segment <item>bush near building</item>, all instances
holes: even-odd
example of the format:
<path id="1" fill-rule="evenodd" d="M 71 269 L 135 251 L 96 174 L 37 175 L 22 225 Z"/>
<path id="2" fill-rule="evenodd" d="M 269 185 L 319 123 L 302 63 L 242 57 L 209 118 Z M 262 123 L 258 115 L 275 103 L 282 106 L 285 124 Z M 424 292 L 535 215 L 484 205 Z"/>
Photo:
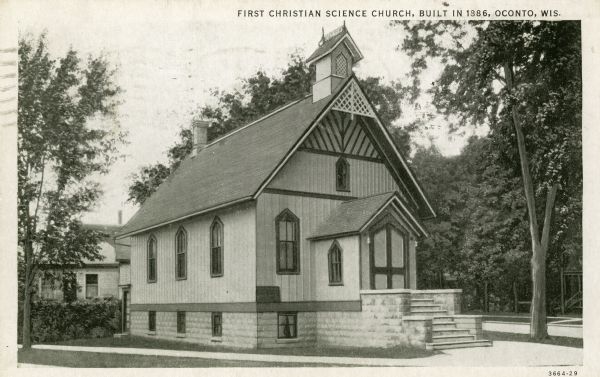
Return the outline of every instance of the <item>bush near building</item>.
<path id="1" fill-rule="evenodd" d="M 113 298 L 100 298 L 88 300 L 80 300 L 69 303 L 47 300 L 40 300 L 32 303 L 32 339 L 34 343 L 52 342 L 82 338 L 95 338 L 111 336 L 120 330 L 120 300 Z M 20 301 L 19 310 L 18 341 L 22 343 L 22 304 Z"/>

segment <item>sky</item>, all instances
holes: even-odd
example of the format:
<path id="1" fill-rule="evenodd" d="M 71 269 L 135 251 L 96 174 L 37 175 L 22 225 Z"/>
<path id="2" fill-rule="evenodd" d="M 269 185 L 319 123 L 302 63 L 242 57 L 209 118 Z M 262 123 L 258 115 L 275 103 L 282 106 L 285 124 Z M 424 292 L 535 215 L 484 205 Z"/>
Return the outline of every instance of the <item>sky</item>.
<path id="1" fill-rule="evenodd" d="M 68 2 L 63 6 L 39 2 L 20 14 L 19 34 L 35 36 L 45 30 L 51 54 L 56 57 L 63 56 L 70 46 L 84 56 L 103 54 L 117 69 L 116 82 L 123 89 L 118 115 L 120 125 L 128 134 L 128 143 L 119 149 L 123 156 L 112 167 L 109 173 L 98 178 L 105 193 L 94 210 L 83 217 L 85 223 L 117 224 L 117 211 L 122 210 L 126 222 L 138 209 L 126 200 L 130 176 L 143 166 L 167 160 L 166 151 L 177 141 L 179 129 L 189 126 L 193 111 L 201 105 L 216 103 L 209 90 L 216 88 L 227 91 L 240 87 L 240 80 L 262 69 L 269 74 L 277 74 L 286 67 L 291 53 L 299 52 L 307 56 L 317 47 L 322 27 L 327 32 L 341 25 L 344 19 L 318 18 L 238 18 L 236 6 L 209 8 L 205 2 L 155 2 L 132 2 Z M 366 20 L 352 19 L 346 21 L 348 29 L 365 57 L 354 70 L 358 77 L 382 77 L 385 82 L 406 80 L 410 59 L 397 48 L 403 37 L 401 29 L 389 27 L 387 20 L 371 19 Z M 438 118 L 433 122 L 437 125 L 412 137 L 417 144 L 428 145 L 432 140 L 444 155 L 457 155 L 468 137 L 474 132 L 481 134 L 483 130 L 469 130 L 463 135 L 449 134 L 443 120 Z M 442 67 L 435 64 L 422 78 L 423 83 L 432 83 Z M 406 107 L 398 125 L 410 122 L 416 114 Z M 427 109 L 428 97 L 420 99 Z"/>

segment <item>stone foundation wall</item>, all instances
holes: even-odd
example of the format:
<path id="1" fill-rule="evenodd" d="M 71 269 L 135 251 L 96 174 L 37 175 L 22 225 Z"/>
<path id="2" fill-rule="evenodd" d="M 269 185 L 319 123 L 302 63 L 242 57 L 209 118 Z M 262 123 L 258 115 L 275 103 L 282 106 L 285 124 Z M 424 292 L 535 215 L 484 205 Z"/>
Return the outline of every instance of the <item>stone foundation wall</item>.
<path id="1" fill-rule="evenodd" d="M 160 338 L 161 339 L 175 340 L 207 345 L 218 345 L 230 347 L 251 348 L 257 348 L 257 313 L 222 313 L 222 336 L 213 338 L 212 335 L 211 312 L 186 312 L 186 334 L 177 334 L 176 312 L 156 312 L 156 330 L 154 334 L 148 331 L 148 312 L 131 311 L 131 327 L 130 331 L 132 335 Z"/>
<path id="2" fill-rule="evenodd" d="M 297 339 L 278 339 L 277 312 L 247 313 L 223 313 L 222 337 L 212 338 L 211 312 L 186 312 L 186 335 L 176 333 L 176 312 L 157 312 L 156 331 L 153 335 L 148 332 L 148 312 L 131 311 L 131 334 L 136 335 L 192 342 L 200 344 L 250 348 L 305 347 L 319 345 L 362 347 L 379 347 L 410 346 L 425 348 L 425 343 L 432 342 L 432 315 L 411 314 L 411 297 L 431 298 L 453 316 L 458 328 L 467 329 L 479 339 L 482 334 L 481 316 L 455 315 L 460 312 L 461 290 L 413 291 L 406 289 L 393 289 L 382 291 L 361 291 L 361 311 L 297 312 Z"/>
<path id="3" fill-rule="evenodd" d="M 317 312 L 317 344 L 340 346 L 385 347 L 392 347 L 400 345 L 413 345 L 424 348 L 424 344 L 431 341 L 431 318 L 422 317 L 417 318 L 409 315 L 410 311 L 410 290 L 390 290 L 386 291 L 361 291 L 362 307 L 362 312 Z"/>

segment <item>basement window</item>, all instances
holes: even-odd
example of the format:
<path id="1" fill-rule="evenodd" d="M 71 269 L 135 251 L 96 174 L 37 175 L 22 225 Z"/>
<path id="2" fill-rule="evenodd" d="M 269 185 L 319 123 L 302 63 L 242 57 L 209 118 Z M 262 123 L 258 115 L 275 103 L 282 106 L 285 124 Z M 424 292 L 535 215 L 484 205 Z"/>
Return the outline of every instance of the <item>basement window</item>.
<path id="1" fill-rule="evenodd" d="M 156 312 L 154 311 L 149 311 L 148 314 L 148 331 L 153 332 L 157 331 L 156 330 Z"/>
<path id="2" fill-rule="evenodd" d="M 222 335 L 222 313 L 220 312 L 213 312 L 212 315 L 212 321 L 211 319 L 212 325 L 212 336 L 215 337 L 221 337 Z"/>
<path id="3" fill-rule="evenodd" d="M 284 313 L 278 313 L 278 339 L 292 339 L 297 338 L 297 313 L 291 313 L 288 312 Z"/>
<path id="4" fill-rule="evenodd" d="M 185 334 L 186 332 L 186 312 L 182 311 L 178 311 L 177 314 L 177 333 L 180 334 Z"/>

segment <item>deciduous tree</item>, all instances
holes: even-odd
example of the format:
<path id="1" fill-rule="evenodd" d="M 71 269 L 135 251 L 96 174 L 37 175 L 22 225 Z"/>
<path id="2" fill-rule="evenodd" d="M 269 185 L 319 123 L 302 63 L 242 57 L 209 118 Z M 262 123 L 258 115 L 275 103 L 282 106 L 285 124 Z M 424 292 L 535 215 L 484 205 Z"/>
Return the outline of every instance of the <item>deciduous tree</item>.
<path id="1" fill-rule="evenodd" d="M 402 25 L 407 35 L 400 47 L 413 58 L 413 97 L 417 96 L 420 88 L 419 75 L 433 59 L 445 67 L 432 90 L 434 106 L 443 114 L 458 120 L 456 126 L 487 124 L 497 146 L 503 150 L 506 163 L 519 166 L 527 209 L 530 244 L 533 291 L 531 310 L 531 338 L 546 337 L 546 259 L 552 237 L 551 227 L 554 208 L 558 206 L 557 216 L 562 217 L 570 211 L 579 211 L 571 198 L 576 197 L 575 202 L 581 202 L 582 171 L 581 164 L 581 37 L 579 22 L 497 21 L 491 22 L 423 21 L 419 22 L 395 22 L 394 25 Z"/>
<path id="2" fill-rule="evenodd" d="M 117 148 L 123 137 L 114 118 L 119 90 L 114 81 L 114 71 L 104 57 L 90 57 L 83 61 L 72 48 L 61 59 L 55 60 L 49 55 L 45 34 L 35 40 L 27 36 L 19 39 L 18 124 L 18 233 L 21 287 L 24 307 L 23 322 L 23 348 L 31 347 L 31 302 L 35 279 L 41 266 L 48 265 L 64 268 L 80 265 L 84 259 L 93 260 L 100 258 L 98 243 L 101 233 L 81 228 L 80 215 L 92 207 L 101 193 L 99 186 L 92 178 L 96 173 L 104 173 L 117 155 Z"/>

